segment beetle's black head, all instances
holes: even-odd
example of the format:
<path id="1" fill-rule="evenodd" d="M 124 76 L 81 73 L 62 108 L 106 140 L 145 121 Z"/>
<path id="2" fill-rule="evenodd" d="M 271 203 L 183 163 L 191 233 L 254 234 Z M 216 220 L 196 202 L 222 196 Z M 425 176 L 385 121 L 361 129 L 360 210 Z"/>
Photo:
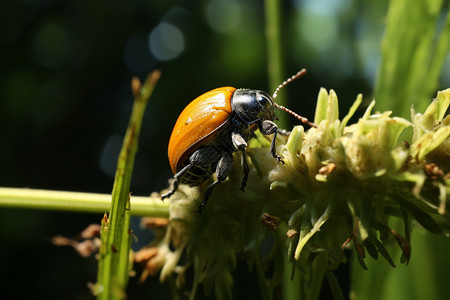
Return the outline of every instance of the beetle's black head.
<path id="1" fill-rule="evenodd" d="M 269 120 L 273 121 L 276 117 L 275 115 L 272 97 L 264 91 L 248 89 L 237 89 L 234 93 L 231 100 L 232 110 L 244 123 L 249 124 L 265 120 Z"/>

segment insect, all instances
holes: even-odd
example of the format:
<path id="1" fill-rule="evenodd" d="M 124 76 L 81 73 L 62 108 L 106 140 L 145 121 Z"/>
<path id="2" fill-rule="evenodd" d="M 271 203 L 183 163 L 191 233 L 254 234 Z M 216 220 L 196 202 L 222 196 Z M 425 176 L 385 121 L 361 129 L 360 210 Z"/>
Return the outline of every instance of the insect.
<path id="1" fill-rule="evenodd" d="M 272 97 L 264 91 L 249 89 L 237 89 L 233 87 L 222 87 L 209 91 L 198 97 L 186 106 L 178 118 L 171 135 L 168 148 L 169 163 L 174 174 L 172 187 L 168 192 L 162 195 L 162 199 L 169 198 L 177 191 L 179 184 L 186 184 L 192 186 L 198 186 L 216 173 L 216 180 L 207 186 L 203 200 L 198 208 L 200 212 L 204 209 L 214 187 L 227 178 L 233 164 L 233 152 L 241 152 L 241 163 L 243 170 L 243 177 L 240 190 L 244 191 L 248 179 L 249 169 L 246 154 L 247 143 L 253 135 L 254 131 L 258 128 L 263 135 L 273 135 L 270 148 L 271 155 L 280 163 L 284 163 L 281 157 L 276 154 L 276 147 L 275 143 L 278 130 L 277 126 L 273 121 L 277 119 L 275 113 L 275 108 L 283 110 L 294 116 L 305 124 L 316 127 L 314 123 L 290 110 L 274 102 L 280 89 L 289 83 L 305 74 L 307 70 L 303 69 L 279 85 Z"/>

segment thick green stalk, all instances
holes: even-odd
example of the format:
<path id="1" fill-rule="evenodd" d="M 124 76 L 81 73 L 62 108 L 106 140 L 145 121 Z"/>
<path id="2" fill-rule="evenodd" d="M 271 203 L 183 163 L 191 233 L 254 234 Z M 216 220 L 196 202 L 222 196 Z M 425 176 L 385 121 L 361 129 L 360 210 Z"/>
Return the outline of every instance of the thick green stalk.
<path id="1" fill-rule="evenodd" d="M 267 56 L 268 77 L 269 83 L 269 91 L 274 92 L 280 83 L 281 83 L 286 79 L 284 69 L 282 45 L 282 32 L 280 18 L 280 1 L 276 0 L 265 0 L 266 26 L 266 34 Z M 285 114 L 280 114 L 278 123 L 281 128 L 287 128 L 288 123 Z M 276 97 L 276 102 L 281 105 L 286 106 L 286 97 L 283 96 L 284 92 Z"/>
<path id="2" fill-rule="evenodd" d="M 80 192 L 62 191 L 44 190 L 24 188 L 6 188 L 4 187 L 0 189 L 0 207 L 5 207 L 31 209 L 36 209 L 93 213 L 103 213 L 111 210 L 111 194 L 86 193 Z M 137 216 L 164 217 L 169 217 L 169 204 L 162 202 L 160 198 L 137 196 L 131 196 L 131 214 Z"/>
<path id="3" fill-rule="evenodd" d="M 274 92 L 280 83 L 284 81 L 284 70 L 282 46 L 282 32 L 280 18 L 281 5 L 279 0 L 265 0 L 266 26 L 267 63 L 269 86 L 269 91 Z M 289 300 L 298 299 L 300 291 L 299 292 L 300 278 L 299 276 L 291 278 L 288 268 L 285 268 L 282 284 L 283 290 L 283 296 L 285 300 Z M 280 114 L 278 124 L 280 128 L 287 128 L 289 123 L 285 114 Z M 283 92 L 276 97 L 276 102 L 281 105 L 286 106 L 286 98 Z M 290 263 L 286 263 L 286 267 Z"/>

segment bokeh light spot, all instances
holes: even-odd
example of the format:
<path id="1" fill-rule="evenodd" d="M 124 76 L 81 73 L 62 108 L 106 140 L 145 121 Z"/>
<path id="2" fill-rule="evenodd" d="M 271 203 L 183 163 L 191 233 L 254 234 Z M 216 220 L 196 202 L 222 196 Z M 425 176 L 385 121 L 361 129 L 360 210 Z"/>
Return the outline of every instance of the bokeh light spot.
<path id="1" fill-rule="evenodd" d="M 107 175 L 112 178 L 114 177 L 116 169 L 117 163 L 117 158 L 119 154 L 123 140 L 123 136 L 118 135 L 113 133 L 106 141 L 102 148 L 99 160 L 99 166 L 102 171 Z"/>
<path id="2" fill-rule="evenodd" d="M 173 59 L 180 55 L 183 50 L 184 50 L 185 46 L 184 38 L 183 34 L 179 28 L 169 23 L 165 22 L 161 22 L 150 34 L 149 39 L 149 46 L 151 52 L 155 58 L 161 61 L 165 61 Z"/>
<path id="3" fill-rule="evenodd" d="M 299 21 L 300 21 L 299 27 L 302 35 L 309 44 L 317 50 L 322 51 L 326 51 L 335 47 L 335 43 L 334 43 L 338 36 L 337 25 L 337 21 L 334 16 L 324 15 L 307 14 L 305 13 Z"/>

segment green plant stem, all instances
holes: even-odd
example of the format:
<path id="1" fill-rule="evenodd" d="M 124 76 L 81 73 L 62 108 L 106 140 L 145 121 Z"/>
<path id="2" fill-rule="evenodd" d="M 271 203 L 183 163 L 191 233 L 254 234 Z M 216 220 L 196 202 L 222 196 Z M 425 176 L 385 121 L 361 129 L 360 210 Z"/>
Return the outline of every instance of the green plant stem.
<path id="1" fill-rule="evenodd" d="M 296 300 L 301 299 L 301 291 L 300 291 L 302 284 L 301 275 L 297 273 L 300 270 L 296 270 L 297 272 L 296 277 L 295 275 L 292 279 L 291 276 L 292 262 L 288 261 L 287 257 L 285 257 L 285 268 L 282 280 L 283 298 L 283 300 Z"/>
<path id="2" fill-rule="evenodd" d="M 307 295 L 304 300 L 315 300 L 319 299 L 321 289 L 323 281 L 325 274 L 325 270 L 327 267 L 327 262 L 323 254 L 321 252 L 314 261 L 312 265 L 312 276 L 311 281 Z"/>
<path id="3" fill-rule="evenodd" d="M 293 259 L 293 255 L 294 254 L 290 255 L 288 249 L 289 245 L 284 244 L 285 247 L 283 255 L 284 270 L 281 283 L 283 294 L 283 300 L 297 300 L 301 299 L 301 295 L 302 277 L 299 272 L 300 270 L 295 266 L 295 262 L 290 261 L 290 259 Z M 281 222 L 277 231 L 277 237 L 280 243 L 285 240 L 286 234 L 289 230 L 289 226 L 284 222 Z M 293 268 L 297 269 L 294 271 Z M 294 274 L 291 272 L 295 272 Z"/>
<path id="4" fill-rule="evenodd" d="M 339 283 L 333 272 L 329 271 L 325 273 L 329 284 L 330 289 L 332 293 L 334 300 L 345 300 L 344 295 L 343 297 L 342 291 L 340 287 Z"/>
<path id="5" fill-rule="evenodd" d="M 267 284 L 266 278 L 263 271 L 260 258 L 258 254 L 256 254 L 255 257 L 255 267 L 259 284 L 260 284 L 260 288 L 263 300 L 272 300 L 273 298 Z"/>
<path id="6" fill-rule="evenodd" d="M 109 218 L 105 216 L 102 222 L 101 240 L 102 244 L 99 253 L 100 257 L 98 265 L 98 271 L 96 288 L 98 300 L 117 299 L 117 300 L 126 298 L 125 290 L 131 269 L 129 254 L 132 240 L 132 235 L 129 227 L 131 214 L 130 211 L 131 206 L 130 199 L 130 185 L 135 157 L 138 147 L 138 139 L 146 106 L 160 75 L 159 71 L 153 71 L 142 86 L 140 82 L 135 76 L 132 81 L 132 90 L 134 97 L 134 103 L 130 119 L 119 156 L 117 166 L 112 195 L 112 203 Z"/>
<path id="7" fill-rule="evenodd" d="M 267 60 L 269 87 L 269 91 L 274 92 L 280 83 L 284 82 L 284 71 L 283 58 L 281 29 L 280 14 L 280 1 L 276 0 L 265 0 L 266 25 L 265 29 L 266 33 Z M 281 128 L 286 128 L 287 124 L 288 124 L 287 119 L 283 114 L 278 122 Z M 286 98 L 281 94 L 278 95 L 276 100 L 278 104 L 286 106 Z"/>
<path id="8" fill-rule="evenodd" d="M 103 213 L 111 210 L 111 194 L 87 193 L 79 192 L 46 190 L 23 188 L 8 188 L 2 187 L 0 190 L 0 207 L 6 207 L 28 209 L 36 209 L 66 211 L 92 213 Z M 131 214 L 137 216 L 162 217 L 169 217 L 169 204 L 162 202 L 160 198 L 137 196 L 131 196 Z"/>

